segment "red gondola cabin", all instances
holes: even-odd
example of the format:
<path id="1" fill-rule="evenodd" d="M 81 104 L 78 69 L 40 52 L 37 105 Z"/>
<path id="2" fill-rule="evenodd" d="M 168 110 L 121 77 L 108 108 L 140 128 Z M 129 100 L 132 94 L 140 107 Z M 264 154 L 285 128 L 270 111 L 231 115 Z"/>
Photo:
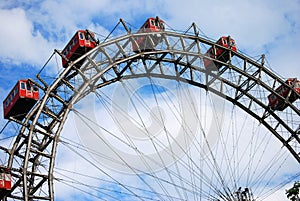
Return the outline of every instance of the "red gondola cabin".
<path id="1" fill-rule="evenodd" d="M 205 56 L 221 61 L 226 63 L 229 59 L 229 51 L 226 51 L 225 49 L 217 47 L 210 47 L 206 53 Z M 228 48 L 235 52 L 237 51 L 237 46 L 236 48 L 235 40 L 230 37 L 231 36 L 225 37 L 227 36 L 223 36 L 215 43 L 226 48 Z M 215 62 L 212 60 L 205 58 L 204 59 L 204 65 L 206 69 L 213 70 L 218 70 L 222 65 L 219 63 Z"/>
<path id="2" fill-rule="evenodd" d="M 290 88 L 287 87 L 283 85 L 279 86 L 275 91 L 284 98 L 287 98 L 288 96 L 288 101 L 292 103 L 295 101 L 296 101 L 300 94 L 300 81 L 295 78 L 289 78 L 285 83 L 293 88 L 296 92 L 295 94 L 292 90 L 290 94 Z M 278 96 L 275 94 L 273 93 L 268 96 L 269 106 L 272 108 L 270 109 L 282 111 L 287 107 L 287 104 L 285 104 L 285 100 L 282 99 Z M 298 97 L 297 95 L 298 93 Z"/>
<path id="3" fill-rule="evenodd" d="M 99 42 L 95 40 L 95 38 L 94 33 L 91 32 L 87 30 L 78 30 L 69 42 L 62 52 L 63 56 L 62 61 L 62 65 L 65 69 L 67 67 L 69 63 L 68 62 L 74 61 L 90 50 L 96 47 L 97 43 Z M 82 60 L 77 64 L 77 68 L 81 66 L 84 60 Z"/>
<path id="4" fill-rule="evenodd" d="M 12 117 L 18 120 L 23 120 L 23 119 L 26 115 L 32 108 L 38 100 L 39 98 L 39 92 L 37 87 L 29 80 L 19 80 L 7 97 L 4 101 L 3 104 L 4 118 L 8 120 L 11 116 Z"/>
<path id="5" fill-rule="evenodd" d="M 10 193 L 12 186 L 11 172 L 10 169 L 4 167 L 0 167 L 0 200 L 5 197 L 8 193 Z"/>
<path id="6" fill-rule="evenodd" d="M 139 51 L 143 52 L 146 51 L 150 51 L 154 50 L 157 45 L 158 44 L 162 41 L 162 37 L 161 34 L 157 34 L 159 33 L 151 35 L 151 39 L 149 36 L 140 36 L 135 38 L 135 42 L 132 42 L 132 47 L 134 52 L 138 53 Z M 159 19 L 158 17 L 154 18 L 148 18 L 141 28 L 139 30 L 137 33 L 143 33 L 156 32 L 160 32 L 165 30 L 164 23 L 164 21 Z M 151 41 L 152 39 L 152 43 Z M 140 51 L 139 49 L 140 47 Z"/>
<path id="7" fill-rule="evenodd" d="M 1 194 L 4 190 L 4 192 L 7 191 L 11 190 L 12 185 L 11 178 L 11 171 L 9 169 L 5 168 L 1 168 L 0 171 L 0 190 Z"/>

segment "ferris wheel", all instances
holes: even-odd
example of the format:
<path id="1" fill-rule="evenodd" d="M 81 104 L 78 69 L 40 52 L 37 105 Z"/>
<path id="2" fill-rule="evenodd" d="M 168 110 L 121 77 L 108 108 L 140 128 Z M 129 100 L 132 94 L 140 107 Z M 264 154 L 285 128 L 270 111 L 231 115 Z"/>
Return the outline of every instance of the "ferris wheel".
<path id="1" fill-rule="evenodd" d="M 16 123 L 17 134 L 10 148 L 0 147 L 9 155 L 6 167 L 1 169 L 8 185 L 3 184 L 0 195 L 3 200 L 143 200 L 238 200 L 263 200 L 293 178 L 299 176 L 300 150 L 299 126 L 300 122 L 300 82 L 295 78 L 284 80 L 266 67 L 264 56 L 255 60 L 238 52 L 238 44 L 231 36 L 223 36 L 216 43 L 201 36 L 195 23 L 184 33 L 168 30 L 164 21 L 158 18 L 149 18 L 137 32 L 131 31 L 123 20 L 119 22 L 126 29 L 124 34 L 100 41 L 96 38 L 96 34 L 88 30 L 78 30 L 63 51 L 55 51 L 43 69 L 56 63 L 56 56 L 62 59 L 60 71 L 55 77 L 43 77 L 42 70 L 37 76 L 38 82 L 31 79 L 19 81 L 8 99 L 4 101 L 4 106 L 14 99 L 15 94 L 24 93 L 31 104 L 25 101 L 16 109 L 19 113 L 9 108 L 4 117 Z M 62 196 L 70 190 L 74 196 Z"/>

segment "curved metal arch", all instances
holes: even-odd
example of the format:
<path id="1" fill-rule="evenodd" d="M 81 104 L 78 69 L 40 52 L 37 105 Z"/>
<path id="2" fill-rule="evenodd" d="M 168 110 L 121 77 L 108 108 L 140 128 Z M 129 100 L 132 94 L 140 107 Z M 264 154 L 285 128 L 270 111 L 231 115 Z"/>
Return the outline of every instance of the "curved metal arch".
<path id="1" fill-rule="evenodd" d="M 151 73 L 151 70 L 154 70 L 153 66 L 148 69 L 145 69 L 145 73 L 138 74 L 138 73 L 122 76 L 127 70 L 121 69 L 121 73 L 117 73 L 116 77 L 111 79 L 114 81 L 121 79 L 127 79 L 137 77 L 144 77 L 149 76 L 165 78 L 174 79 L 187 82 L 193 85 L 202 87 L 224 98 L 229 101 L 238 106 L 266 126 L 288 149 L 296 159 L 300 163 L 299 154 L 294 150 L 292 146 L 288 144 L 291 140 L 291 138 L 295 138 L 298 143 L 300 143 L 299 137 L 296 135 L 296 131 L 289 127 L 288 123 L 281 119 L 275 112 L 271 110 L 266 102 L 267 97 L 264 97 L 264 102 L 256 98 L 250 93 L 241 86 L 234 83 L 230 80 L 226 79 L 220 75 L 209 72 L 204 69 L 190 64 L 185 62 L 180 62 L 173 60 L 168 59 L 160 58 L 160 62 L 167 62 L 183 66 L 180 72 L 175 70 L 172 75 L 166 75 L 161 73 Z M 206 84 L 208 83 L 201 82 L 192 78 L 191 74 L 187 77 L 181 77 L 183 70 L 189 69 L 195 71 L 197 71 L 204 74 L 206 76 L 208 75 L 212 77 L 212 80 L 218 80 L 236 90 L 236 96 L 231 96 L 225 93 L 220 89 L 215 89 Z M 253 82 L 260 85 L 266 90 L 276 93 L 275 90 L 271 88 L 266 84 L 260 80 L 250 74 L 249 74 L 230 64 L 224 64 L 225 68 L 233 70 L 243 75 Z M 291 135 L 288 140 L 284 139 L 276 129 L 269 125 L 268 121 L 264 120 L 270 115 L 279 123 L 276 126 L 277 128 L 280 123 L 289 133 L 290 131 Z M 256 104 L 263 109 L 264 112 L 260 115 L 250 109 L 252 108 L 243 104 L 238 101 L 241 94 L 251 100 L 251 104 L 255 103 Z M 165 55 L 168 52 L 164 51 L 160 51 L 159 53 L 143 53 L 144 59 L 146 55 L 149 60 L 157 61 L 157 58 L 151 58 L 151 56 L 159 54 Z M 273 75 L 270 71 L 257 63 L 253 63 L 259 66 L 259 72 L 265 71 L 269 74 L 273 76 Z M 295 113 L 295 115 L 300 115 L 299 110 L 292 104 L 288 102 L 289 105 Z M 132 59 L 122 59 L 119 63 L 128 61 Z M 98 87 L 103 87 L 107 83 L 100 83 Z M 84 96 L 91 91 L 87 91 L 83 96 Z M 172 50 L 173 55 L 176 51 Z M 203 55 L 198 55 L 202 58 L 203 58 Z M 110 68 L 116 64 L 114 63 Z"/>
<path id="2" fill-rule="evenodd" d="M 43 200 L 54 200 L 53 181 L 53 171 L 57 145 L 59 140 L 59 136 L 69 112 L 73 105 L 82 98 L 96 89 L 121 79 L 128 79 L 143 76 L 154 76 L 180 80 L 204 88 L 222 97 L 238 106 L 263 123 L 288 149 L 299 163 L 300 161 L 298 150 L 299 138 L 296 134 L 296 127 L 299 120 L 294 123 L 281 118 L 281 114 L 284 113 L 292 118 L 299 116 L 300 112 L 297 106 L 287 101 L 289 111 L 277 112 L 271 111 L 267 104 L 266 97 L 256 97 L 252 89 L 256 88 L 269 93 L 276 93 L 275 89 L 278 84 L 286 83 L 261 64 L 241 54 L 228 50 L 230 57 L 230 61 L 226 63 L 213 59 L 216 62 L 222 63 L 223 67 L 217 72 L 206 71 L 201 60 L 205 57 L 205 50 L 211 46 L 222 47 L 196 35 L 183 34 L 167 31 L 162 33 L 163 39 L 154 51 L 133 53 L 131 44 L 135 42 L 135 38 L 142 35 L 148 37 L 151 41 L 151 33 L 127 34 L 101 44 L 68 66 L 49 87 L 40 86 L 44 91 L 45 95 L 26 118 L 12 149 L 8 166 L 16 172 L 16 180 L 12 193 L 7 197 L 22 200 L 38 199 Z M 214 80 L 220 80 L 223 84 L 221 88 L 213 88 Z M 75 67 L 76 63 L 85 58 L 84 64 L 79 68 Z M 40 168 L 43 164 L 50 169 L 44 170 Z M 17 192 L 18 188 L 22 187 L 23 191 Z M 172 66 L 166 69 L 167 64 Z M 22 168 L 16 168 L 19 164 Z M 138 61 L 140 65 L 134 64 Z"/>

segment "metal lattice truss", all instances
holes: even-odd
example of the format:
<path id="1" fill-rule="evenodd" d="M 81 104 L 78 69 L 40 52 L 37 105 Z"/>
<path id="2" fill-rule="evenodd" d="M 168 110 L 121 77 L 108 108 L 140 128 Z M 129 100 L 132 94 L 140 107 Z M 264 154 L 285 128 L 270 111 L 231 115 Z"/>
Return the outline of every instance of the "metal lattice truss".
<path id="1" fill-rule="evenodd" d="M 41 80 L 40 88 L 44 91 L 44 95 L 24 121 L 12 148 L 9 152 L 10 158 L 8 166 L 12 169 L 15 181 L 11 192 L 6 199 L 10 198 L 18 200 L 54 200 L 53 179 L 53 172 L 57 147 L 60 138 L 60 134 L 68 115 L 74 104 L 97 89 L 121 80 L 148 76 L 182 81 L 216 94 L 231 102 L 251 115 L 271 131 L 294 157 L 300 163 L 300 138 L 297 132 L 300 122 L 299 99 L 292 104 L 286 99 L 284 100 L 288 106 L 284 111 L 272 111 L 268 106 L 267 96 L 271 93 L 278 94 L 274 90 L 281 85 L 285 85 L 284 81 L 277 76 L 264 66 L 263 58 L 259 61 L 255 61 L 239 53 L 226 49 L 224 50 L 229 53 L 229 61 L 225 63 L 216 59 L 206 57 L 205 53 L 209 47 L 225 48 L 195 34 L 183 34 L 165 31 L 161 33 L 162 41 L 152 51 L 133 53 L 132 48 L 132 43 L 136 43 L 135 39 L 139 36 L 145 36 L 151 46 L 152 43 L 151 33 L 127 34 L 105 42 L 101 43 L 95 48 L 75 61 L 65 68 L 52 84 L 48 85 Z M 222 65 L 219 70 L 206 70 L 203 64 L 204 57 Z M 83 59 L 86 60 L 80 68 L 76 67 L 76 63 Z M 215 88 L 214 81 L 223 83 Z"/>

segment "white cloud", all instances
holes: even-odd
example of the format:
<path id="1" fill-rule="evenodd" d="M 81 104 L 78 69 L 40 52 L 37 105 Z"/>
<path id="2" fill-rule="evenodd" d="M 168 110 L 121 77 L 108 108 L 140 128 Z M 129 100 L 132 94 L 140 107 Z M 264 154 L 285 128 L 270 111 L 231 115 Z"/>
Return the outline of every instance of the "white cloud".
<path id="1" fill-rule="evenodd" d="M 33 65 L 37 64 L 41 64 L 51 52 L 50 44 L 44 39 L 39 31 L 34 31 L 32 22 L 28 19 L 24 10 L 19 8 L 8 10 L 0 9 L 0 18 L 5 20 L 0 20 L 0 26 L 5 28 L 1 30 L 0 35 L 0 43 L 1 45 L 0 56 L 2 60 L 13 63 L 30 63 Z"/>
<path id="2" fill-rule="evenodd" d="M 268 196 L 266 199 L 263 200 L 268 201 L 290 201 L 287 197 L 285 193 L 286 193 L 286 190 L 291 188 L 292 186 L 293 185 L 289 184 L 287 185 L 286 185 L 277 191 Z"/>
<path id="3" fill-rule="evenodd" d="M 293 75 L 299 67 L 296 62 L 300 54 L 298 50 L 300 30 L 300 8 L 299 1 L 294 0 L 282 1 L 239 1 L 235 0 L 227 1 L 201 1 L 193 0 L 186 3 L 179 1 L 166 1 L 161 13 L 167 18 L 167 23 L 174 28 L 183 30 L 194 21 L 202 31 L 211 38 L 216 40 L 222 35 L 231 35 L 236 41 L 238 48 L 252 56 L 256 56 L 265 53 L 267 57 L 275 67 L 275 69 L 281 72 L 286 77 Z M 288 68 L 295 69 L 290 72 Z M 298 72 L 298 77 L 300 76 Z"/>
<path id="4" fill-rule="evenodd" d="M 191 1 L 187 4 L 180 1 L 151 2 L 129 1 L 90 1 L 86 2 L 65 0 L 67 1 L 43 1 L 36 4 L 36 6 L 30 6 L 26 11 L 20 8 L 9 10 L 2 10 L 2 16 L 7 20 L 2 22 L 3 25 L 14 25 L 4 29 L 3 38 L 9 38 L 9 40 L 2 39 L 6 47 L 9 47 L 6 52 L 1 54 L 16 61 L 21 60 L 29 63 L 39 61 L 41 63 L 46 60 L 46 54 L 50 54 L 54 48 L 62 49 L 69 39 L 74 33 L 75 30 L 90 27 L 92 28 L 99 27 L 94 31 L 104 35 L 110 32 L 102 26 L 112 25 L 111 27 L 118 22 L 119 18 L 123 18 L 130 23 L 135 22 L 141 23 L 143 20 L 136 16 L 143 16 L 147 13 L 158 15 L 166 21 L 172 28 L 184 30 L 194 21 L 209 37 L 216 39 L 221 35 L 225 35 L 230 34 L 235 38 L 239 48 L 253 56 L 267 52 L 272 59 L 273 51 L 281 50 L 285 52 L 281 56 L 284 61 L 291 54 L 297 54 L 297 45 L 289 46 L 290 41 L 294 42 L 299 41 L 297 35 L 299 35 L 299 16 L 300 8 L 296 1 L 292 0 L 288 2 L 234 1 L 226 2 L 220 1 L 208 2 Z M 281 44 L 277 46 L 272 46 L 272 44 Z M 19 45 L 11 45 L 14 40 L 13 44 L 21 44 Z M 16 33 L 21 33 L 22 37 Z M 281 63 L 279 59 L 276 60 Z"/>
<path id="5" fill-rule="evenodd" d="M 297 50 L 300 45 L 300 40 L 295 40 L 295 38 L 299 37 L 299 33 L 290 33 L 290 35 L 287 35 L 282 37 L 277 40 L 274 41 L 270 48 L 271 49 L 267 54 L 267 58 L 270 65 L 273 69 L 275 69 L 278 74 L 285 78 L 294 77 L 298 77 L 296 78 L 300 79 L 300 68 L 299 63 L 297 58 L 299 58 L 300 56 L 300 52 Z"/>

